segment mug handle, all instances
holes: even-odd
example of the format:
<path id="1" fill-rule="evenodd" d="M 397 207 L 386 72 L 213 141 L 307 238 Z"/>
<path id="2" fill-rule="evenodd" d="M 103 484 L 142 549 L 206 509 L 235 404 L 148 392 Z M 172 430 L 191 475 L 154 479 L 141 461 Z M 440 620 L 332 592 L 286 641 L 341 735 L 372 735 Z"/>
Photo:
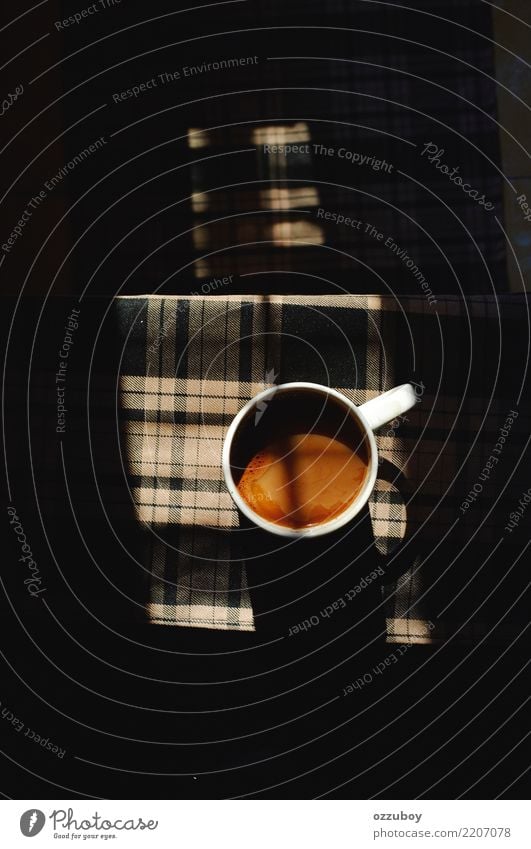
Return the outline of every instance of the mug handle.
<path id="1" fill-rule="evenodd" d="M 412 384 L 406 383 L 387 391 L 373 399 L 359 406 L 358 408 L 366 418 L 371 429 L 374 430 L 391 421 L 396 417 L 404 413 L 415 405 L 418 399 Z"/>

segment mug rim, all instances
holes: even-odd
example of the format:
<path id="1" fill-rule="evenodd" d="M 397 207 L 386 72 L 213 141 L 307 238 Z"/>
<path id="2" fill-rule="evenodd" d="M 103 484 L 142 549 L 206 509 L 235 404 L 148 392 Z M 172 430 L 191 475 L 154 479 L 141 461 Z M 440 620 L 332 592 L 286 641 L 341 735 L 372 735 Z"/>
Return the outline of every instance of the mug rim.
<path id="1" fill-rule="evenodd" d="M 303 381 L 294 381 L 273 386 L 263 390 L 248 401 L 234 417 L 225 436 L 222 451 L 222 470 L 228 491 L 239 510 L 258 527 L 279 536 L 290 538 L 313 538 L 334 532 L 352 520 L 364 507 L 373 491 L 377 476 L 377 448 L 374 434 L 360 408 L 339 391 L 321 384 Z M 231 447 L 240 425 L 249 412 L 261 401 L 283 391 L 305 390 L 316 391 L 335 398 L 355 416 L 369 445 L 370 455 L 368 473 L 365 481 L 359 493 L 349 506 L 338 515 L 326 522 L 302 528 L 293 528 L 275 523 L 264 518 L 254 511 L 241 495 L 233 477 L 230 460 Z"/>

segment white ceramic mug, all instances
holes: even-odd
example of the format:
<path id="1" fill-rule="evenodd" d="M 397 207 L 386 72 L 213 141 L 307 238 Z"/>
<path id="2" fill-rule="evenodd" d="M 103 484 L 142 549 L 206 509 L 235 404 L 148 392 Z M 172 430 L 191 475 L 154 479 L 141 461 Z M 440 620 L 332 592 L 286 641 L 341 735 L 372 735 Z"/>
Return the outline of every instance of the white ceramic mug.
<path id="1" fill-rule="evenodd" d="M 317 537 L 337 530 L 353 519 L 367 503 L 376 482 L 378 465 L 377 447 L 373 431 L 412 408 L 418 400 L 413 386 L 408 383 L 394 388 L 361 405 L 357 406 L 345 396 L 339 392 L 323 385 L 305 382 L 292 382 L 272 387 L 263 391 L 250 400 L 238 413 L 233 420 L 225 437 L 222 454 L 222 468 L 228 490 L 239 510 L 258 527 L 277 535 L 290 538 L 305 537 Z M 355 418 L 366 442 L 368 458 L 368 473 L 362 487 L 354 501 L 343 511 L 329 520 L 318 524 L 302 528 L 292 528 L 269 521 L 255 512 L 240 494 L 234 479 L 231 462 L 232 447 L 242 423 L 252 414 L 260 414 L 272 398 L 283 392 L 293 392 L 298 390 L 317 392 L 323 396 L 323 400 L 332 397 L 344 407 L 347 414 Z"/>

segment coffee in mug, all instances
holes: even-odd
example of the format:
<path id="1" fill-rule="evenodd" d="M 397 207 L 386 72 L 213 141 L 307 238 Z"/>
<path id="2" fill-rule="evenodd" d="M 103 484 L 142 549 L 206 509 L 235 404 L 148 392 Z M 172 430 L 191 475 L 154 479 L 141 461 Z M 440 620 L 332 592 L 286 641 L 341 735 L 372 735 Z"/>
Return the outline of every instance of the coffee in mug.
<path id="1" fill-rule="evenodd" d="M 253 511 L 266 520 L 293 529 L 307 528 L 331 520 L 351 505 L 362 488 L 368 474 L 369 454 L 364 433 L 355 417 L 336 399 L 308 389 L 300 390 L 275 395 L 260 413 L 253 415 L 239 433 L 232 464 L 239 493 Z"/>
<path id="2" fill-rule="evenodd" d="M 378 464 L 378 452 L 373 431 L 413 407 L 418 400 L 411 384 L 400 385 L 358 406 L 337 390 L 323 385 L 304 382 L 292 382 L 266 389 L 246 403 L 234 418 L 227 431 L 222 449 L 222 469 L 227 489 L 240 512 L 259 527 L 276 535 L 293 538 L 315 537 L 334 532 L 353 519 L 366 504 L 375 486 Z"/>

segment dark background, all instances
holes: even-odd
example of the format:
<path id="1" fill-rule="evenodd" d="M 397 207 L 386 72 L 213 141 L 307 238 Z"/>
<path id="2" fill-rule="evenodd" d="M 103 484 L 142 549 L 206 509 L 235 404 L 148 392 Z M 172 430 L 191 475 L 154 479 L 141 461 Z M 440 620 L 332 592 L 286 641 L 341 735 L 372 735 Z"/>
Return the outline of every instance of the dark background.
<path id="1" fill-rule="evenodd" d="M 238 796 L 392 798 L 522 795 L 525 634 L 512 645 L 414 647 L 369 685 L 343 698 L 342 690 L 391 654 L 380 615 L 356 625 L 380 598 L 377 585 L 361 597 L 353 620 L 351 610 L 296 638 L 282 639 L 277 624 L 262 625 L 255 635 L 146 627 L 141 620 L 145 581 L 120 544 L 141 535 L 106 484 L 113 480 L 114 421 L 93 440 L 93 456 L 85 433 L 64 447 L 72 490 L 65 492 L 61 456 L 37 418 L 27 425 L 27 391 L 47 401 L 49 368 L 65 317 L 81 295 L 87 304 L 76 342 L 74 405 L 82 411 L 92 354 L 97 375 L 114 375 L 119 354 L 115 329 L 107 322 L 96 345 L 94 336 L 111 298 L 117 294 L 190 293 L 214 275 L 234 273 L 231 292 L 411 292 L 411 274 L 368 239 L 329 225 L 320 245 L 271 244 L 271 224 L 315 220 L 310 189 L 318 189 L 320 206 L 374 223 L 408 250 L 439 294 L 506 292 L 504 241 L 492 217 L 463 201 L 463 195 L 419 156 L 421 146 L 432 139 L 502 213 L 502 184 L 496 114 L 491 14 L 481 2 L 410 2 L 411 12 L 397 4 L 270 2 L 226 3 L 177 15 L 173 3 L 120 3 L 58 33 L 53 23 L 76 10 L 51 0 L 4 30 L 6 57 L 23 52 L 3 69 L 3 92 L 24 83 L 24 95 L 3 118 L 2 187 L 3 234 L 9 234 L 33 194 L 82 149 L 104 135 L 106 146 L 68 174 L 33 217 L 2 265 L 2 328 L 9 340 L 6 368 L 6 454 L 11 488 L 5 503 L 15 504 L 48 585 L 48 607 L 28 597 L 14 568 L 19 553 L 9 529 L 4 548 L 2 615 L 2 706 L 67 751 L 61 761 L 2 722 L 3 794 L 9 797 L 205 798 Z M 291 158 L 279 175 L 253 139 L 256 126 L 292 127 L 305 122 L 312 142 L 345 147 L 393 162 L 395 173 L 388 176 L 323 157 Z M 256 66 L 203 74 L 113 104 L 112 95 L 169 70 L 236 56 L 259 56 Z M 272 179 L 278 187 L 307 189 L 294 211 L 263 208 L 256 192 Z M 189 148 L 189 129 L 213 127 L 208 148 Z M 210 207 L 194 207 L 191 195 L 209 190 Z M 102 383 L 94 385 L 92 403 L 103 403 Z M 450 18 L 461 26 L 426 17 L 419 10 Z M 6 23 L 29 6 L 5 10 Z M 290 610 L 293 623 L 314 609 Z M 369 573 L 374 561 L 369 556 L 360 573 Z M 292 55 L 322 59 L 267 59 Z M 95 480 L 105 494 L 105 516 Z M 229 226 L 213 219 L 234 215 Z M 219 125 L 241 123 L 238 132 Z"/>

